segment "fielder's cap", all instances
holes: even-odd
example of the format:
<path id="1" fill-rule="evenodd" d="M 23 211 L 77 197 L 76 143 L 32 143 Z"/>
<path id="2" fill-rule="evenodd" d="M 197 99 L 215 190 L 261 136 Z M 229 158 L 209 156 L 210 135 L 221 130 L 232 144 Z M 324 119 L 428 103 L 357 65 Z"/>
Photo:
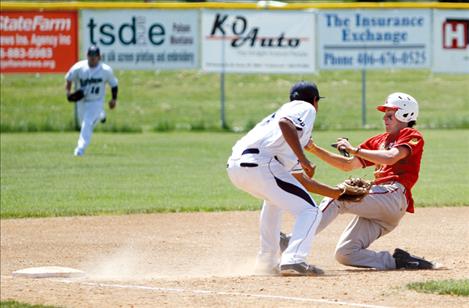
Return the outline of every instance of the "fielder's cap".
<path id="1" fill-rule="evenodd" d="M 96 45 L 92 45 L 88 48 L 87 52 L 87 56 L 100 56 L 100 50 Z"/>
<path id="2" fill-rule="evenodd" d="M 302 100 L 311 103 L 313 103 L 315 97 L 319 98 L 317 99 L 325 98 L 325 97 L 320 96 L 319 91 L 316 84 L 304 81 L 300 81 L 293 85 L 293 86 L 290 91 L 290 99 L 291 101 L 296 100 Z"/>

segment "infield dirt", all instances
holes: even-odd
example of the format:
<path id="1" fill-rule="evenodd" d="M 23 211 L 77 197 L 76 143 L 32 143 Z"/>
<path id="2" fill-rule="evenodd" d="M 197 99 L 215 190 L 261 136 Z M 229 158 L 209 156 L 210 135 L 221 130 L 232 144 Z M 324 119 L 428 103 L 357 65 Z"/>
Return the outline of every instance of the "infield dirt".
<path id="1" fill-rule="evenodd" d="M 371 248 L 378 250 L 392 250 L 399 247 L 442 264 L 446 269 L 427 271 L 379 271 L 346 267 L 339 264 L 333 258 L 334 248 L 341 232 L 352 217 L 348 215 L 341 216 L 316 238 L 309 261 L 324 269 L 326 274 L 320 277 L 274 277 L 253 275 L 253 267 L 258 245 L 258 212 L 229 212 L 160 214 L 1 220 L 1 300 L 13 299 L 22 302 L 73 307 L 162 307 L 201 306 L 206 307 L 237 306 L 267 307 L 276 306 L 336 306 L 341 305 L 419 307 L 469 307 L 468 297 L 417 293 L 406 288 L 406 284 L 419 281 L 469 278 L 469 248 L 467 244 L 469 236 L 469 207 L 453 208 L 417 208 L 416 214 L 407 214 L 397 229 L 375 242 Z M 78 279 L 33 279 L 12 277 L 11 272 L 22 268 L 51 265 L 72 267 L 85 271 L 88 276 Z M 283 230 L 290 231 L 292 224 L 292 217 L 286 214 Z"/>

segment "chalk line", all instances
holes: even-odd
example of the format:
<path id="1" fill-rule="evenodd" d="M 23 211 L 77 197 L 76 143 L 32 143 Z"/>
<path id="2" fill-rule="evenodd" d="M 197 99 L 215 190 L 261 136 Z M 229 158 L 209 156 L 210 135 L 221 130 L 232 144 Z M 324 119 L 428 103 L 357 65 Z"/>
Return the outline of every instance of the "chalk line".
<path id="1" fill-rule="evenodd" d="M 141 285 L 112 284 L 106 283 L 88 282 L 73 280 L 56 280 L 58 281 L 71 284 L 78 284 L 97 287 L 106 288 L 132 289 L 163 292 L 184 293 L 207 295 L 212 295 L 237 296 L 257 298 L 273 299 L 282 300 L 303 302 L 318 303 L 358 307 L 375 308 L 389 308 L 389 306 L 385 306 L 375 305 L 356 303 L 334 300 L 320 299 L 274 295 L 233 292 L 206 290 L 195 289 L 173 288 L 157 287 Z"/>

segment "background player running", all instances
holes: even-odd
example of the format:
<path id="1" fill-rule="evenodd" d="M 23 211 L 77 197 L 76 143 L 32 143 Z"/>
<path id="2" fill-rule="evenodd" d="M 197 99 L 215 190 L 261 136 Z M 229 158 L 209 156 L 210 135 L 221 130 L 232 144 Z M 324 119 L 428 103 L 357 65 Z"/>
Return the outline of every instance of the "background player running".
<path id="1" fill-rule="evenodd" d="M 81 128 L 77 146 L 74 151 L 74 156 L 82 156 L 90 142 L 94 127 L 99 120 L 104 121 L 105 115 L 103 108 L 105 93 L 105 86 L 108 82 L 112 91 L 112 98 L 109 102 L 110 109 L 114 109 L 117 103 L 118 83 L 110 66 L 100 62 L 101 58 L 99 47 L 93 45 L 88 48 L 87 55 L 87 60 L 83 60 L 75 63 L 66 75 L 66 86 L 65 86 L 67 97 L 71 94 L 72 83 L 74 83 L 75 90 L 81 89 L 84 95 L 83 99 L 76 102 L 78 119 Z"/>

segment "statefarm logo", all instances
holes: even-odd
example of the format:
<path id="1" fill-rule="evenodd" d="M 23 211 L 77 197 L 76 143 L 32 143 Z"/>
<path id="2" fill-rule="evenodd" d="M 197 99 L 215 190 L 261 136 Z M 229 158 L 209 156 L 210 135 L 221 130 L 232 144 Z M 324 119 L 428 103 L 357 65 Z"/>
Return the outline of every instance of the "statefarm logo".
<path id="1" fill-rule="evenodd" d="M 469 19 L 461 19 L 447 18 L 443 24 L 442 27 L 443 36 L 443 40 L 442 44 L 444 49 L 466 49 L 469 44 Z"/>
<path id="2" fill-rule="evenodd" d="M 277 36 L 260 36 L 260 27 L 249 27 L 248 21 L 246 17 L 239 15 L 235 16 L 231 16 L 227 14 L 223 14 L 217 13 L 213 22 L 210 33 L 206 38 L 209 40 L 226 40 L 231 41 L 230 45 L 235 48 L 238 48 L 243 46 L 267 48 L 298 48 L 303 41 L 307 41 L 309 38 L 293 37 L 287 37 L 283 31 Z"/>
<path id="3" fill-rule="evenodd" d="M 28 17 L 20 16 L 16 17 L 10 16 L 6 16 L 0 15 L 0 31 L 11 32 L 24 32 L 41 31 L 45 32 L 52 31 L 70 31 L 72 24 L 72 20 L 69 18 L 48 18 L 41 15 L 37 15 L 33 17 Z"/>

